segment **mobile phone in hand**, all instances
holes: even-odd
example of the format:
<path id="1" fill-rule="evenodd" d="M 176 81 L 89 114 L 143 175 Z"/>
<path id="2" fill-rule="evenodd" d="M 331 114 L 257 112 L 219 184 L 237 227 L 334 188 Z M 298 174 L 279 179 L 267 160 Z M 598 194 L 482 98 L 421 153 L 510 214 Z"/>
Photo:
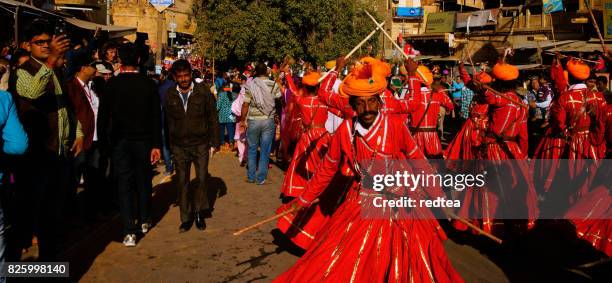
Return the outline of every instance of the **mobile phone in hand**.
<path id="1" fill-rule="evenodd" d="M 67 36 L 67 29 L 66 22 L 63 20 L 61 19 L 57 21 L 54 30 L 54 34 L 56 37 L 62 35 Z"/>

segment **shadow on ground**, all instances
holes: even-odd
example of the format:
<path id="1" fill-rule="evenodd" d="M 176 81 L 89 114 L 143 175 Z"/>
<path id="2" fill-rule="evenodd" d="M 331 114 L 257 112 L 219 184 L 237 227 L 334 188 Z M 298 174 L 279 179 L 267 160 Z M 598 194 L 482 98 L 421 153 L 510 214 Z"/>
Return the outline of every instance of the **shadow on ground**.
<path id="1" fill-rule="evenodd" d="M 485 237 L 474 235 L 470 232 L 458 232 L 446 225 L 445 229 L 450 239 L 459 244 L 472 246 L 484 254 L 492 261 L 499 266 L 511 282 L 608 282 L 612 276 L 612 264 L 605 254 L 593 248 L 590 243 L 577 237 L 574 226 L 568 220 L 538 220 L 534 228 L 527 232 L 509 237 L 504 237 L 504 243 L 499 245 Z"/>
<path id="2" fill-rule="evenodd" d="M 105 249 L 108 244 L 112 242 L 122 242 L 123 236 L 121 220 L 117 212 L 109 221 L 91 224 L 90 229 L 81 230 L 77 236 L 71 231 L 66 232 L 70 239 L 79 239 L 79 241 L 62 251 L 60 255 L 61 260 L 70 262 L 70 267 L 71 281 L 79 281 L 82 276 L 87 272 L 95 260 Z M 153 229 L 155 229 L 156 224 L 166 215 L 171 206 L 175 205 L 177 198 L 177 190 L 174 185 L 174 182 L 168 182 L 156 186 L 153 190 L 152 207 Z M 214 205 L 217 199 L 227 194 L 227 187 L 221 178 L 209 176 L 208 181 L 208 195 L 212 212 Z M 197 181 L 193 180 L 189 184 L 191 188 L 197 186 Z M 139 241 L 142 241 L 147 235 L 139 235 Z"/>

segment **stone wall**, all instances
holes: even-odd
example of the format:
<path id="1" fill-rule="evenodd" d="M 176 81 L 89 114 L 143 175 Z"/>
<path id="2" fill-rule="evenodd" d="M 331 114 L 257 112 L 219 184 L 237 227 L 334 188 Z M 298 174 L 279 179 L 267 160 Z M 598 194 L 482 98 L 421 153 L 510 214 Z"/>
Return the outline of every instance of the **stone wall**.
<path id="1" fill-rule="evenodd" d="M 176 32 L 194 34 L 196 27 L 195 21 L 191 18 L 191 6 L 192 0 L 175 0 L 175 4 L 165 10 L 162 15 L 151 5 L 145 0 L 115 0 L 112 4 L 112 20 L 115 25 L 136 27 L 138 32 L 143 32 L 147 33 L 153 50 L 156 54 L 160 46 L 164 46 L 169 42 L 167 32 L 169 31 L 168 24 L 175 21 L 177 27 Z M 126 38 L 130 40 L 135 40 L 135 34 Z"/>

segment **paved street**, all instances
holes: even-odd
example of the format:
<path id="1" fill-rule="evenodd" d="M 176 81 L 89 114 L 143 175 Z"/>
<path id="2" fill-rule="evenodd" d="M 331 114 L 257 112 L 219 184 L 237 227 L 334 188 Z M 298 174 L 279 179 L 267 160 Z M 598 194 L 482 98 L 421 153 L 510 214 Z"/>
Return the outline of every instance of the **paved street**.
<path id="1" fill-rule="evenodd" d="M 118 217 L 97 227 L 67 250 L 63 256 L 71 259 L 72 279 L 79 279 L 83 282 L 268 282 L 292 265 L 298 258 L 273 243 L 274 238 L 271 232 L 274 228 L 273 223 L 238 237 L 232 236 L 232 232 L 273 214 L 278 204 L 279 187 L 282 180 L 282 171 L 275 167 L 270 170 L 270 184 L 261 186 L 244 183 L 244 168 L 239 167 L 236 159 L 229 153 L 220 153 L 211 160 L 210 171 L 212 176 L 211 187 L 218 197 L 214 204 L 213 218 L 207 220 L 208 228 L 202 232 L 194 228 L 186 233 L 178 234 L 179 210 L 171 205 L 176 193 L 175 189 L 160 176 L 155 177 L 154 184 L 163 183 L 155 188 L 154 202 L 156 225 L 134 248 L 126 248 L 121 243 L 121 231 Z M 469 282 L 502 282 L 507 281 L 500 269 L 472 248 L 447 241 L 446 246 L 454 265 Z"/>

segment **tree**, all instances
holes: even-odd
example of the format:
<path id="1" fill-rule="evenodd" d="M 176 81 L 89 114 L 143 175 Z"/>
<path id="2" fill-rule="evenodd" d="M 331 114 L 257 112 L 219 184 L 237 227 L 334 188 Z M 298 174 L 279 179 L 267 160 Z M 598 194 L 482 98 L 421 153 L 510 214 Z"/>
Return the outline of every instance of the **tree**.
<path id="1" fill-rule="evenodd" d="M 203 0 L 194 4 L 194 12 L 198 25 L 196 35 L 202 55 L 222 61 L 271 59 L 277 61 L 288 55 L 320 64 L 347 53 L 371 31 L 375 26 L 363 11 L 366 7 L 372 12 L 372 1 L 338 0 L 311 0 L 307 1 L 293 0 Z M 374 37 L 369 43 L 377 51 L 377 41 Z"/>
<path id="2" fill-rule="evenodd" d="M 294 31 L 298 31 L 297 36 L 302 44 L 302 48 L 306 59 L 320 64 L 326 61 L 346 54 L 366 36 L 375 26 L 363 11 L 372 6 L 369 2 L 350 0 L 329 1 L 323 0 L 303 1 L 286 1 L 285 19 Z M 376 49 L 377 45 L 376 36 L 368 43 Z"/>

